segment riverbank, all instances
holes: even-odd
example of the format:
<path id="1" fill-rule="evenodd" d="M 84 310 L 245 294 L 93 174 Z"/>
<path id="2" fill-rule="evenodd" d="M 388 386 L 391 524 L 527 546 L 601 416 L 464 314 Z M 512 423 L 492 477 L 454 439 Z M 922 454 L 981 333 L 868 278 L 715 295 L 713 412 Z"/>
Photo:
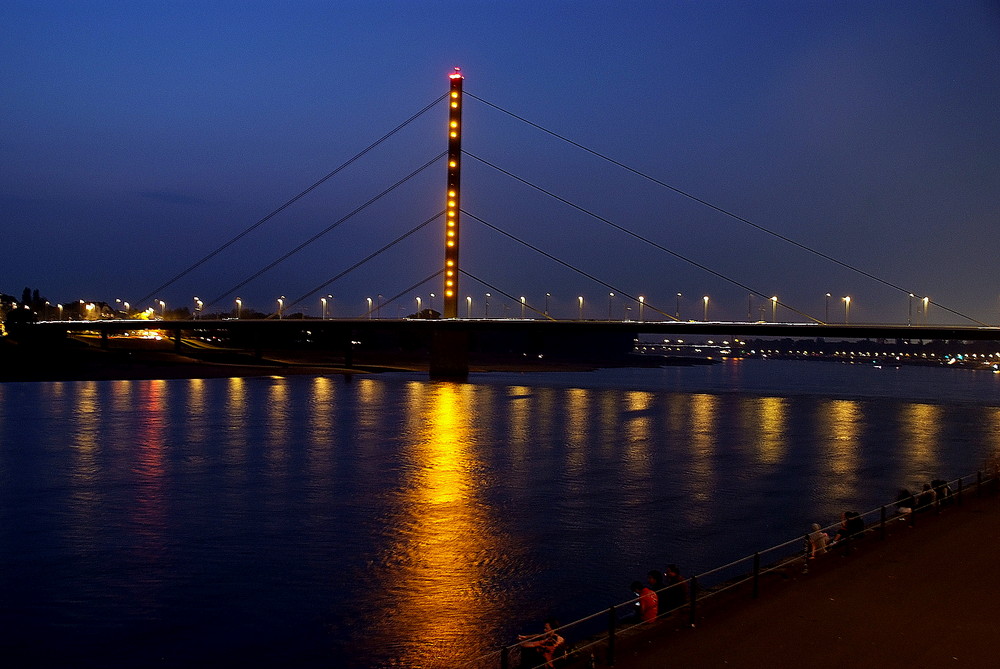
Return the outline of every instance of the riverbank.
<path id="1" fill-rule="evenodd" d="M 1000 498 L 992 495 L 943 512 L 920 517 L 914 527 L 899 523 L 887 541 L 872 535 L 859 542 L 850 556 L 838 550 L 812 562 L 806 574 L 800 567 L 762 584 L 759 599 L 730 602 L 704 611 L 693 629 L 681 616 L 620 645 L 615 666 L 621 669 L 651 669 L 665 666 L 738 669 L 799 667 L 804 664 L 821 669 L 839 669 L 846 666 L 909 669 L 915 666 L 992 666 L 996 663 L 995 622 L 1000 614 L 1000 570 L 995 569 L 1000 538 Z"/>

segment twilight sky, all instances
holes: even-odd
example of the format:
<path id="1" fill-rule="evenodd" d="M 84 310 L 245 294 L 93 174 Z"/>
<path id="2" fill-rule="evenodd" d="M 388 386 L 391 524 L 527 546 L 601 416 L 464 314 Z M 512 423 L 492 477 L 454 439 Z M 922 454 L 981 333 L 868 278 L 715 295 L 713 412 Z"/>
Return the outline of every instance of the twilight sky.
<path id="1" fill-rule="evenodd" d="M 469 97 L 464 108 L 464 150 L 765 296 L 823 319 L 829 291 L 831 322 L 844 319 L 842 295 L 852 295 L 850 321 L 906 322 L 910 291 L 983 322 L 1000 323 L 1000 198 L 1000 5 L 994 0 L 900 2 L 560 1 L 167 1 L 7 0 L 0 4 L 0 210 L 4 231 L 0 291 L 19 296 L 23 287 L 37 288 L 54 303 L 79 299 L 136 302 L 276 208 L 447 91 L 449 70 L 461 66 L 467 92 L 747 220 L 904 289 L 902 293 L 607 163 Z M 614 287 L 598 284 L 466 217 L 462 223 L 462 268 L 491 287 L 465 277 L 459 293 L 473 297 L 473 316 L 483 316 L 484 294 L 491 291 L 490 317 L 504 314 L 502 291 L 542 308 L 547 291 L 554 314 L 574 318 L 583 295 L 587 318 L 638 316 L 622 292 L 673 313 L 679 291 L 683 318 L 703 318 L 703 295 L 710 296 L 710 319 L 746 319 L 749 291 L 559 202 L 470 157 L 463 171 L 463 209 Z M 263 312 L 307 294 L 443 208 L 445 166 L 440 161 L 295 255 L 233 291 L 249 277 L 445 150 L 446 107 L 441 103 L 384 144 L 197 269 L 152 296 L 173 307 L 217 300 L 207 311 L 231 310 L 235 296 Z M 441 268 L 443 226 L 436 222 L 294 307 L 318 317 L 320 296 L 332 293 L 334 316 L 358 316 L 366 310 L 366 297 L 403 297 L 382 310 L 386 317 L 414 311 L 416 296 L 440 309 L 440 280 L 410 288 Z M 970 323 L 931 304 L 928 322 Z M 755 295 L 749 304 L 755 320 L 767 301 Z M 803 320 L 780 306 L 778 320 Z M 913 321 L 924 318 L 915 299 Z"/>

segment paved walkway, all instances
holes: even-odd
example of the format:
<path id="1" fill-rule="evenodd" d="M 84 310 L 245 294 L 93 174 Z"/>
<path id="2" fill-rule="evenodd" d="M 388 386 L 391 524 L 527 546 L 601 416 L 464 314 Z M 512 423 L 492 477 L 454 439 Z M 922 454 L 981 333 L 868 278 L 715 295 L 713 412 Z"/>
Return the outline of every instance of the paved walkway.
<path id="1" fill-rule="evenodd" d="M 832 554 L 812 562 L 808 575 L 792 569 L 787 580 L 762 581 L 760 597 L 705 610 L 695 629 L 678 623 L 664 625 L 646 637 L 619 642 L 617 669 L 720 669 L 847 668 L 910 669 L 921 667 L 1000 667 L 1000 498 L 989 495 L 980 500 L 968 499 L 963 506 L 920 518 L 912 529 L 899 523 L 888 538 L 865 537 L 851 555 Z"/>

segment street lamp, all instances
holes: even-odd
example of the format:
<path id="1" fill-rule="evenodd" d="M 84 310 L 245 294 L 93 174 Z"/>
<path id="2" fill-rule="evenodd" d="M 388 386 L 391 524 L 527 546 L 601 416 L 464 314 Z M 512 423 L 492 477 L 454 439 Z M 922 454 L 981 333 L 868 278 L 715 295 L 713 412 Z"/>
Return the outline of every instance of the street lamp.
<path id="1" fill-rule="evenodd" d="M 161 309 L 161 319 L 165 319 L 165 301 L 161 300 L 158 301 Z"/>
<path id="2" fill-rule="evenodd" d="M 488 319 L 489 304 L 489 300 L 491 296 L 491 293 L 485 293 L 484 306 L 484 318 Z"/>
<path id="3" fill-rule="evenodd" d="M 467 303 L 467 317 L 471 319 L 472 315 L 472 297 L 468 295 L 466 299 Z"/>
<path id="4" fill-rule="evenodd" d="M 551 295 L 550 293 L 546 292 L 545 295 L 545 316 L 549 316 L 549 302 Z"/>
<path id="5" fill-rule="evenodd" d="M 845 325 L 849 323 L 849 312 L 851 300 L 851 296 L 844 296 L 843 300 L 845 304 Z"/>
<path id="6" fill-rule="evenodd" d="M 831 297 L 831 293 L 827 292 L 825 295 L 826 300 L 825 307 L 825 317 L 824 321 L 829 324 L 829 302 Z"/>
<path id="7" fill-rule="evenodd" d="M 57 304 L 58 314 L 58 320 L 61 321 L 63 320 L 63 311 L 64 307 L 61 303 Z"/>
<path id="8" fill-rule="evenodd" d="M 608 321 L 612 320 L 612 304 L 614 296 L 614 292 L 610 292 L 609 295 Z"/>
<path id="9" fill-rule="evenodd" d="M 643 314 L 644 300 L 644 296 L 638 296 L 639 308 L 639 316 L 638 320 L 643 323 Z"/>
<path id="10" fill-rule="evenodd" d="M 277 299 L 278 311 L 278 318 L 281 319 L 283 318 L 283 309 L 285 296 L 282 296 Z"/>
<path id="11" fill-rule="evenodd" d="M 772 323 L 776 323 L 776 308 L 778 301 L 778 299 L 775 295 L 770 298 L 772 305 Z"/>
<path id="12" fill-rule="evenodd" d="M 236 318 L 239 319 L 241 318 L 242 302 L 241 298 L 237 297 L 235 298 L 236 312 Z"/>
<path id="13" fill-rule="evenodd" d="M 370 297 L 366 297 L 367 304 L 368 308 L 367 315 L 369 320 L 372 319 L 373 303 L 373 299 Z"/>
<path id="14" fill-rule="evenodd" d="M 677 292 L 675 300 L 675 318 L 679 320 L 680 319 L 679 304 L 680 299 L 683 295 L 679 292 Z"/>
<path id="15" fill-rule="evenodd" d="M 579 320 L 583 320 L 584 297 L 579 295 L 578 299 L 579 309 Z"/>
<path id="16" fill-rule="evenodd" d="M 520 298 L 520 318 L 523 320 L 525 317 L 526 298 L 522 295 Z"/>
<path id="17" fill-rule="evenodd" d="M 922 299 L 923 304 L 924 320 L 924 324 L 927 325 L 929 297 L 924 296 Z"/>
<path id="18" fill-rule="evenodd" d="M 377 307 L 376 318 L 381 318 L 381 308 L 383 300 L 384 299 L 382 294 L 377 294 Z"/>
<path id="19" fill-rule="evenodd" d="M 327 316 L 327 309 L 328 301 L 327 297 L 321 297 L 320 302 L 321 300 L 321 320 L 326 320 Z"/>
<path id="20" fill-rule="evenodd" d="M 910 326 L 912 325 L 912 309 L 913 303 L 912 301 L 915 296 L 913 293 L 909 293 L 908 298 L 908 316 L 907 325 Z"/>
<path id="21" fill-rule="evenodd" d="M 431 292 L 429 296 L 430 298 L 429 308 L 430 308 L 432 312 L 434 309 L 434 302 L 435 294 Z"/>
<path id="22" fill-rule="evenodd" d="M 418 296 L 414 299 L 416 299 L 416 309 L 418 319 L 420 316 L 421 308 L 422 300 L 421 302 L 421 297 Z"/>
<path id="23" fill-rule="evenodd" d="M 703 321 L 707 322 L 708 318 L 708 311 L 710 298 L 706 294 L 703 298 L 704 309 L 703 310 Z"/>
<path id="24" fill-rule="evenodd" d="M 196 296 L 194 297 L 195 309 L 195 318 L 198 318 L 203 307 L 203 302 Z"/>

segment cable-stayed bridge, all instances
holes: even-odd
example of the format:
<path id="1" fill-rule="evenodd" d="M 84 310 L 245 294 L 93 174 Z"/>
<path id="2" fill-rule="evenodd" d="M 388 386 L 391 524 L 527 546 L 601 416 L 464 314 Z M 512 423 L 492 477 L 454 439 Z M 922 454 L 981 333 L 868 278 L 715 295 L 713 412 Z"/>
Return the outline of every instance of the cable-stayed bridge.
<path id="1" fill-rule="evenodd" d="M 165 303 L 157 297 L 196 271 L 202 271 L 284 213 L 426 115 L 446 106 L 447 147 L 334 221 L 204 300 L 194 297 L 195 319 L 158 321 L 157 326 L 172 331 L 179 343 L 183 330 L 227 329 L 233 332 L 275 332 L 304 327 L 286 317 L 303 305 L 318 301 L 323 305 L 319 318 L 308 319 L 309 330 L 331 333 L 332 340 L 351 342 L 361 333 L 390 329 L 430 334 L 435 354 L 431 364 L 443 373 L 468 369 L 464 357 L 470 336 L 487 331 L 520 336 L 571 337 L 588 333 L 650 333 L 703 335 L 923 339 L 1000 339 L 999 330 L 872 272 L 777 232 L 488 101 L 464 91 L 464 77 L 457 69 L 449 75 L 449 90 L 315 182 L 132 303 L 140 308 L 151 303 L 146 316 L 166 315 Z M 747 280 L 679 251 L 662 239 L 632 227 L 503 166 L 500 161 L 463 149 L 463 112 L 468 98 L 587 156 L 603 162 L 656 189 L 660 189 L 770 239 L 899 295 L 908 306 L 906 323 L 891 324 L 851 323 L 851 297 L 826 294 L 822 314 L 815 314 L 762 289 Z M 470 162 L 479 166 L 658 255 L 746 296 L 746 321 L 714 321 L 710 297 L 685 298 L 686 319 L 681 317 L 681 293 L 654 301 L 619 284 L 614 267 L 584 268 L 562 256 L 566 246 L 574 245 L 573 232 L 564 232 L 561 252 L 528 241 L 493 221 L 494 216 L 462 206 L 462 168 Z M 274 311 L 261 319 L 244 318 L 240 292 L 251 287 L 377 203 L 393 196 L 401 186 L 443 164 L 447 176 L 441 188 L 442 209 L 417 220 L 411 228 L 296 295 L 278 297 Z M 491 231 L 533 258 L 590 283 L 607 296 L 607 313 L 579 295 L 575 310 L 564 303 L 562 315 L 551 311 L 547 292 L 543 304 L 480 275 L 478 268 L 462 263 L 462 227 L 472 224 Z M 427 253 L 415 254 L 409 266 L 394 265 L 392 279 L 403 287 L 367 298 L 367 309 L 348 318 L 328 318 L 327 309 L 339 282 L 429 229 L 440 229 L 441 250 L 435 267 L 426 268 Z M 128 319 L 86 323 L 86 328 L 107 334 L 136 327 Z M 961 320 L 963 325 L 935 326 L 927 324 L 927 311 L 931 307 Z M 442 311 L 434 309 L 434 292 L 424 309 L 419 296 L 411 303 L 413 294 L 430 286 L 438 294 Z M 84 323 L 44 323 L 48 329 L 80 330 Z M 475 285 L 482 310 L 473 311 L 473 296 L 467 285 Z M 232 320 L 205 320 L 214 311 Z M 397 308 L 397 318 L 382 318 Z M 298 265 L 303 275 L 311 268 Z"/>

